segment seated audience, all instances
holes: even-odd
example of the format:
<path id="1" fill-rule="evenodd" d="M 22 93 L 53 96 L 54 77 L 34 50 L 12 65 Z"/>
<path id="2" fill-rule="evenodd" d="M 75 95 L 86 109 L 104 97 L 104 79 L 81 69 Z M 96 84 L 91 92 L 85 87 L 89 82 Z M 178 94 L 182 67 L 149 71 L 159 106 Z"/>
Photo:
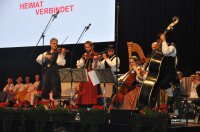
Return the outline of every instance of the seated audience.
<path id="1" fill-rule="evenodd" d="M 31 99 L 31 92 L 33 91 L 32 84 L 30 81 L 30 77 L 26 77 L 25 80 L 26 83 L 24 85 L 25 89 L 24 94 L 24 101 L 28 103 L 30 103 Z"/>
<path id="2" fill-rule="evenodd" d="M 7 99 L 8 95 L 12 93 L 14 88 L 14 86 L 12 78 L 8 78 L 7 81 L 7 83 L 4 88 L 2 92 L 0 92 L 0 102 L 4 102 L 8 100 Z"/>
<path id="3" fill-rule="evenodd" d="M 38 96 L 39 98 L 41 96 L 41 92 L 40 85 L 41 85 L 40 76 L 39 75 L 35 75 L 35 81 L 32 86 L 32 90 L 31 95 L 30 104 L 33 105 L 37 104 L 38 100 Z"/>
<path id="4" fill-rule="evenodd" d="M 25 88 L 23 83 L 21 82 L 23 81 L 22 78 L 23 77 L 18 77 L 16 81 L 17 83 L 15 86 L 13 91 L 15 96 L 15 100 L 16 104 L 20 104 L 19 103 L 24 101 L 24 94 Z"/>

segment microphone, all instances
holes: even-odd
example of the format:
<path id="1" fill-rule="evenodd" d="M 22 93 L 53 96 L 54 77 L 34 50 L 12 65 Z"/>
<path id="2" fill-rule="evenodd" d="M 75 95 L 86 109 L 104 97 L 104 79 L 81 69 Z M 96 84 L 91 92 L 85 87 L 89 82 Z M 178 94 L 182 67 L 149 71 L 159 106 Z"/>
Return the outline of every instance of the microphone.
<path id="1" fill-rule="evenodd" d="M 56 14 L 53 15 L 54 18 L 53 17 L 53 21 L 56 17 L 57 18 L 58 13 L 59 15 L 59 9 Z"/>
<path id="2" fill-rule="evenodd" d="M 85 27 L 87 32 L 87 30 L 88 30 L 91 25 L 91 22 L 89 25 Z"/>

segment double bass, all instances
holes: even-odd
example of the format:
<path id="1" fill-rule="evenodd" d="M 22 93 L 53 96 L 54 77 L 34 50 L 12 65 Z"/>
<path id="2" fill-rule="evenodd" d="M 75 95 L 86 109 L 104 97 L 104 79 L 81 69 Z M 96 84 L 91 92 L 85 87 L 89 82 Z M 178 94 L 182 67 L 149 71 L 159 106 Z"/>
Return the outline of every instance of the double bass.
<path id="1" fill-rule="evenodd" d="M 138 101 L 139 101 L 139 103 L 145 106 L 147 106 L 152 107 L 156 105 L 156 97 L 158 92 L 155 91 L 158 90 L 157 85 L 157 81 L 159 78 L 160 70 L 164 56 L 161 50 L 161 39 L 157 45 L 157 49 L 151 57 L 150 56 L 149 63 L 149 71 L 146 78 L 143 82 L 141 88 L 141 90 Z M 168 26 L 165 30 L 163 34 L 166 35 L 167 32 L 173 29 L 174 26 L 179 22 L 179 18 L 177 17 L 173 17 L 172 20 L 173 22 L 169 25 Z"/>

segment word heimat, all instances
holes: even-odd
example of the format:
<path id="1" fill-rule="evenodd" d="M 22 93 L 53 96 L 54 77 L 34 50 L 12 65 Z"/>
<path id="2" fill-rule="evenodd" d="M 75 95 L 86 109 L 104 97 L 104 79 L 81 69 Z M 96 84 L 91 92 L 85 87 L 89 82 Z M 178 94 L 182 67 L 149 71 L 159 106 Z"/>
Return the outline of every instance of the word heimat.
<path id="1" fill-rule="evenodd" d="M 34 2 L 20 3 L 19 8 L 20 6 L 20 10 L 35 9 L 36 16 L 37 15 L 41 15 L 50 14 L 54 14 L 58 12 L 58 11 L 61 12 L 72 12 L 73 10 L 74 5 L 68 5 L 62 6 L 64 5 L 57 7 L 49 7 L 43 8 L 43 5 L 44 1 L 37 1 L 39 2 Z"/>

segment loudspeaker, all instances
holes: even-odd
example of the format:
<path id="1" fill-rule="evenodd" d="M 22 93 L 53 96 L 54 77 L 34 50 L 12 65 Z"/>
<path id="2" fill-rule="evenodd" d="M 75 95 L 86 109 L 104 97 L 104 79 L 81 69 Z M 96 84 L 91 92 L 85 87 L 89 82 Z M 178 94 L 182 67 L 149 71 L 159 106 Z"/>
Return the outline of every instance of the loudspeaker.
<path id="1" fill-rule="evenodd" d="M 139 113 L 139 111 L 137 110 L 120 110 L 112 109 L 110 112 L 110 119 L 111 123 L 124 124 L 130 124 L 130 123 L 133 113 Z"/>

